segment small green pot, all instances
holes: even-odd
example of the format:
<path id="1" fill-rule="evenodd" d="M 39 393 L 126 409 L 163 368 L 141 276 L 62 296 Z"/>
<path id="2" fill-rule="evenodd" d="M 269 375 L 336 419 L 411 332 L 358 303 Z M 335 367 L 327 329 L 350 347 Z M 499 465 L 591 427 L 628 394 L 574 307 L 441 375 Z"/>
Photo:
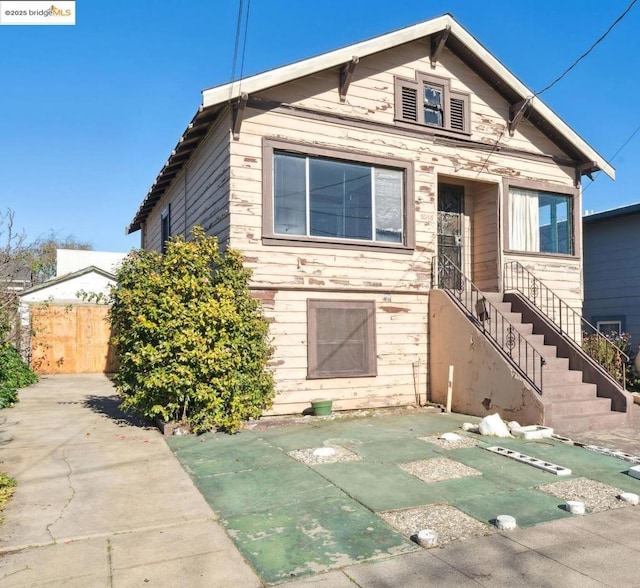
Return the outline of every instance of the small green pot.
<path id="1" fill-rule="evenodd" d="M 331 415 L 332 411 L 332 400 L 316 400 L 311 402 L 315 417 L 316 416 L 326 416 Z"/>

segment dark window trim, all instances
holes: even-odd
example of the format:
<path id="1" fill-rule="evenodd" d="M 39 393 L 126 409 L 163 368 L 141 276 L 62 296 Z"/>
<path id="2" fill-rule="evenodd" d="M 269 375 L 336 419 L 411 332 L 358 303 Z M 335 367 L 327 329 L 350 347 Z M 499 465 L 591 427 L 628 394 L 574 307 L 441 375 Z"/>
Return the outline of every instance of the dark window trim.
<path id="1" fill-rule="evenodd" d="M 366 153 L 329 148 L 268 138 L 263 139 L 263 192 L 262 241 L 263 245 L 317 246 L 327 248 L 369 250 L 373 249 L 392 252 L 409 253 L 415 249 L 415 226 L 414 165 L 411 161 L 389 157 L 381 157 Z M 273 153 L 279 150 L 306 156 L 316 156 L 388 168 L 403 169 L 405 173 L 404 196 L 404 210 L 403 243 L 396 244 L 384 242 L 324 238 L 305 236 L 293 236 L 276 234 L 273 229 Z"/>
<path id="2" fill-rule="evenodd" d="M 502 225 L 503 231 L 503 245 L 505 253 L 513 255 L 557 258 L 579 260 L 581 256 L 581 228 L 580 205 L 580 190 L 574 187 L 527 180 L 518 180 L 504 179 L 503 184 L 503 195 L 502 199 L 503 219 Z M 512 187 L 569 196 L 572 209 L 572 233 L 571 237 L 573 253 L 569 254 L 540 252 L 530 252 L 511 249 L 509 241 L 509 189 Z"/>
<path id="3" fill-rule="evenodd" d="M 394 77 L 394 90 L 395 100 L 394 121 L 397 125 L 409 127 L 418 126 L 444 133 L 451 136 L 471 135 L 470 112 L 470 93 L 451 89 L 450 79 L 427 73 L 416 71 L 414 79 L 398 76 Z M 443 91 L 443 125 L 441 126 L 421 122 L 420 111 L 420 105 L 422 101 L 422 89 L 425 84 L 442 87 Z M 403 100 L 402 91 L 403 87 L 415 89 L 417 94 L 416 119 L 403 116 L 402 106 Z M 461 100 L 463 105 L 464 129 L 456 129 L 451 126 L 451 99 Z"/>
<path id="4" fill-rule="evenodd" d="M 313 299 L 309 298 L 307 302 L 307 379 L 329 379 L 363 377 L 377 377 L 377 352 L 376 329 L 376 300 Z M 367 336 L 370 343 L 368 347 L 367 366 L 366 372 L 342 373 L 338 375 L 325 374 L 318 372 L 317 357 L 317 348 L 315 344 L 317 339 L 317 320 L 315 310 L 320 308 L 325 309 L 364 309 L 368 311 L 369 317 L 367 328 Z"/>
<path id="5" fill-rule="evenodd" d="M 169 203 L 161 213 L 161 253 L 166 253 L 167 246 L 167 242 L 171 235 L 171 204 Z"/>

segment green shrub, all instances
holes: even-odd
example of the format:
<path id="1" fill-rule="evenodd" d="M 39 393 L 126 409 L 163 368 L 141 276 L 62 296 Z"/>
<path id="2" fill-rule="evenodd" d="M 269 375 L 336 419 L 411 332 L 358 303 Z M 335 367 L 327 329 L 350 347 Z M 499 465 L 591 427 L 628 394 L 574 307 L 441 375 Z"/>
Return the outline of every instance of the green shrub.
<path id="1" fill-rule="evenodd" d="M 188 424 L 193 432 L 203 432 L 215 428 L 236 432 L 245 420 L 258 417 L 271 406 L 274 394 L 273 377 L 266 364 L 272 353 L 268 337 L 268 324 L 257 301 L 251 297 L 248 288 L 250 273 L 243 265 L 240 253 L 231 249 L 221 255 L 216 239 L 205 235 L 201 228 L 195 227 L 191 242 L 175 237 L 168 242 L 166 254 L 143 250 L 131 253 L 117 272 L 117 286 L 113 289 L 110 319 L 114 335 L 113 341 L 119 366 L 115 379 L 123 399 L 122 408 L 140 413 L 148 417 Z"/>
<path id="2" fill-rule="evenodd" d="M 0 471 L 0 510 L 1 512 L 8 501 L 9 501 L 15 491 L 16 481 L 4 473 Z M 0 524 L 3 520 L 3 517 L 0 515 Z"/>
<path id="3" fill-rule="evenodd" d="M 623 383 L 623 372 L 625 375 L 625 387 L 633 387 L 636 378 L 633 366 L 633 353 L 629 343 L 630 335 L 626 333 L 617 334 L 619 333 L 612 332 L 605 337 L 599 334 L 583 334 L 582 345 L 585 352 L 604 367 L 618 382 Z M 626 362 L 620 352 L 625 354 L 631 359 Z"/>
<path id="4" fill-rule="evenodd" d="M 16 349 L 8 343 L 0 343 L 0 409 L 11 406 L 18 401 L 17 389 L 21 388 L 36 382 L 37 377 L 22 360 Z"/>

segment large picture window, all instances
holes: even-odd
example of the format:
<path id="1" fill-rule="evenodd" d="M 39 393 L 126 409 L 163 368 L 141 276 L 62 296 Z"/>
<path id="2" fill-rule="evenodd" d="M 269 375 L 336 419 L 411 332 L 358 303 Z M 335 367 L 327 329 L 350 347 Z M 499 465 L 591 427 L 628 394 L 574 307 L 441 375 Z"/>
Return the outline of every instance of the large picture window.
<path id="1" fill-rule="evenodd" d="M 308 378 L 327 378 L 369 376 L 376 375 L 375 301 L 318 300 L 311 299 L 308 302 Z"/>
<path id="2" fill-rule="evenodd" d="M 412 234 L 413 212 L 408 194 L 408 188 L 411 163 L 390 161 L 355 154 L 312 149 L 308 152 L 301 152 L 294 148 L 277 148 L 266 149 L 265 165 L 270 165 L 265 183 L 265 222 L 264 233 L 266 237 L 296 240 L 406 248 L 412 246 Z"/>
<path id="3" fill-rule="evenodd" d="M 573 255 L 574 251 L 573 226 L 573 200 L 571 196 L 563 194 L 539 191 L 511 186 L 509 190 L 508 201 L 509 229 L 509 249 L 516 251 Z"/>

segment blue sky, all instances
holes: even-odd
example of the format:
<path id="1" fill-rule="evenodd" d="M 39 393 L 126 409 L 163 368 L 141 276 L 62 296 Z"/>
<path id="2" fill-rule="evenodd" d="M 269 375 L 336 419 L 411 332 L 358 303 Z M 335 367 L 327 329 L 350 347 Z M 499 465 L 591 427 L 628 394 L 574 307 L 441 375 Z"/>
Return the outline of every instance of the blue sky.
<path id="1" fill-rule="evenodd" d="M 187 3 L 131 0 L 77 1 L 77 26 L 0 26 L 0 209 L 14 209 L 16 225 L 32 240 L 51 231 L 90 242 L 97 250 L 126 251 L 139 245 L 139 233 L 126 237 L 124 231 L 200 102 L 200 90 L 229 81 L 231 72 L 239 0 L 192 0 Z M 356 42 L 449 12 L 534 92 L 552 81 L 596 40 L 627 6 L 630 0 L 601 2 L 587 0 L 489 1 L 453 0 L 448 2 L 409 0 L 392 3 L 375 0 L 327 0 L 320 2 L 281 0 L 251 0 L 243 74 L 247 75 Z M 608 160 L 640 125 L 640 110 L 636 106 L 640 92 L 640 2 L 598 47 L 542 99 Z M 602 175 L 585 191 L 583 208 L 597 211 L 640 201 L 635 175 L 640 159 L 640 131 L 612 162 L 618 173 L 616 183 Z"/>

